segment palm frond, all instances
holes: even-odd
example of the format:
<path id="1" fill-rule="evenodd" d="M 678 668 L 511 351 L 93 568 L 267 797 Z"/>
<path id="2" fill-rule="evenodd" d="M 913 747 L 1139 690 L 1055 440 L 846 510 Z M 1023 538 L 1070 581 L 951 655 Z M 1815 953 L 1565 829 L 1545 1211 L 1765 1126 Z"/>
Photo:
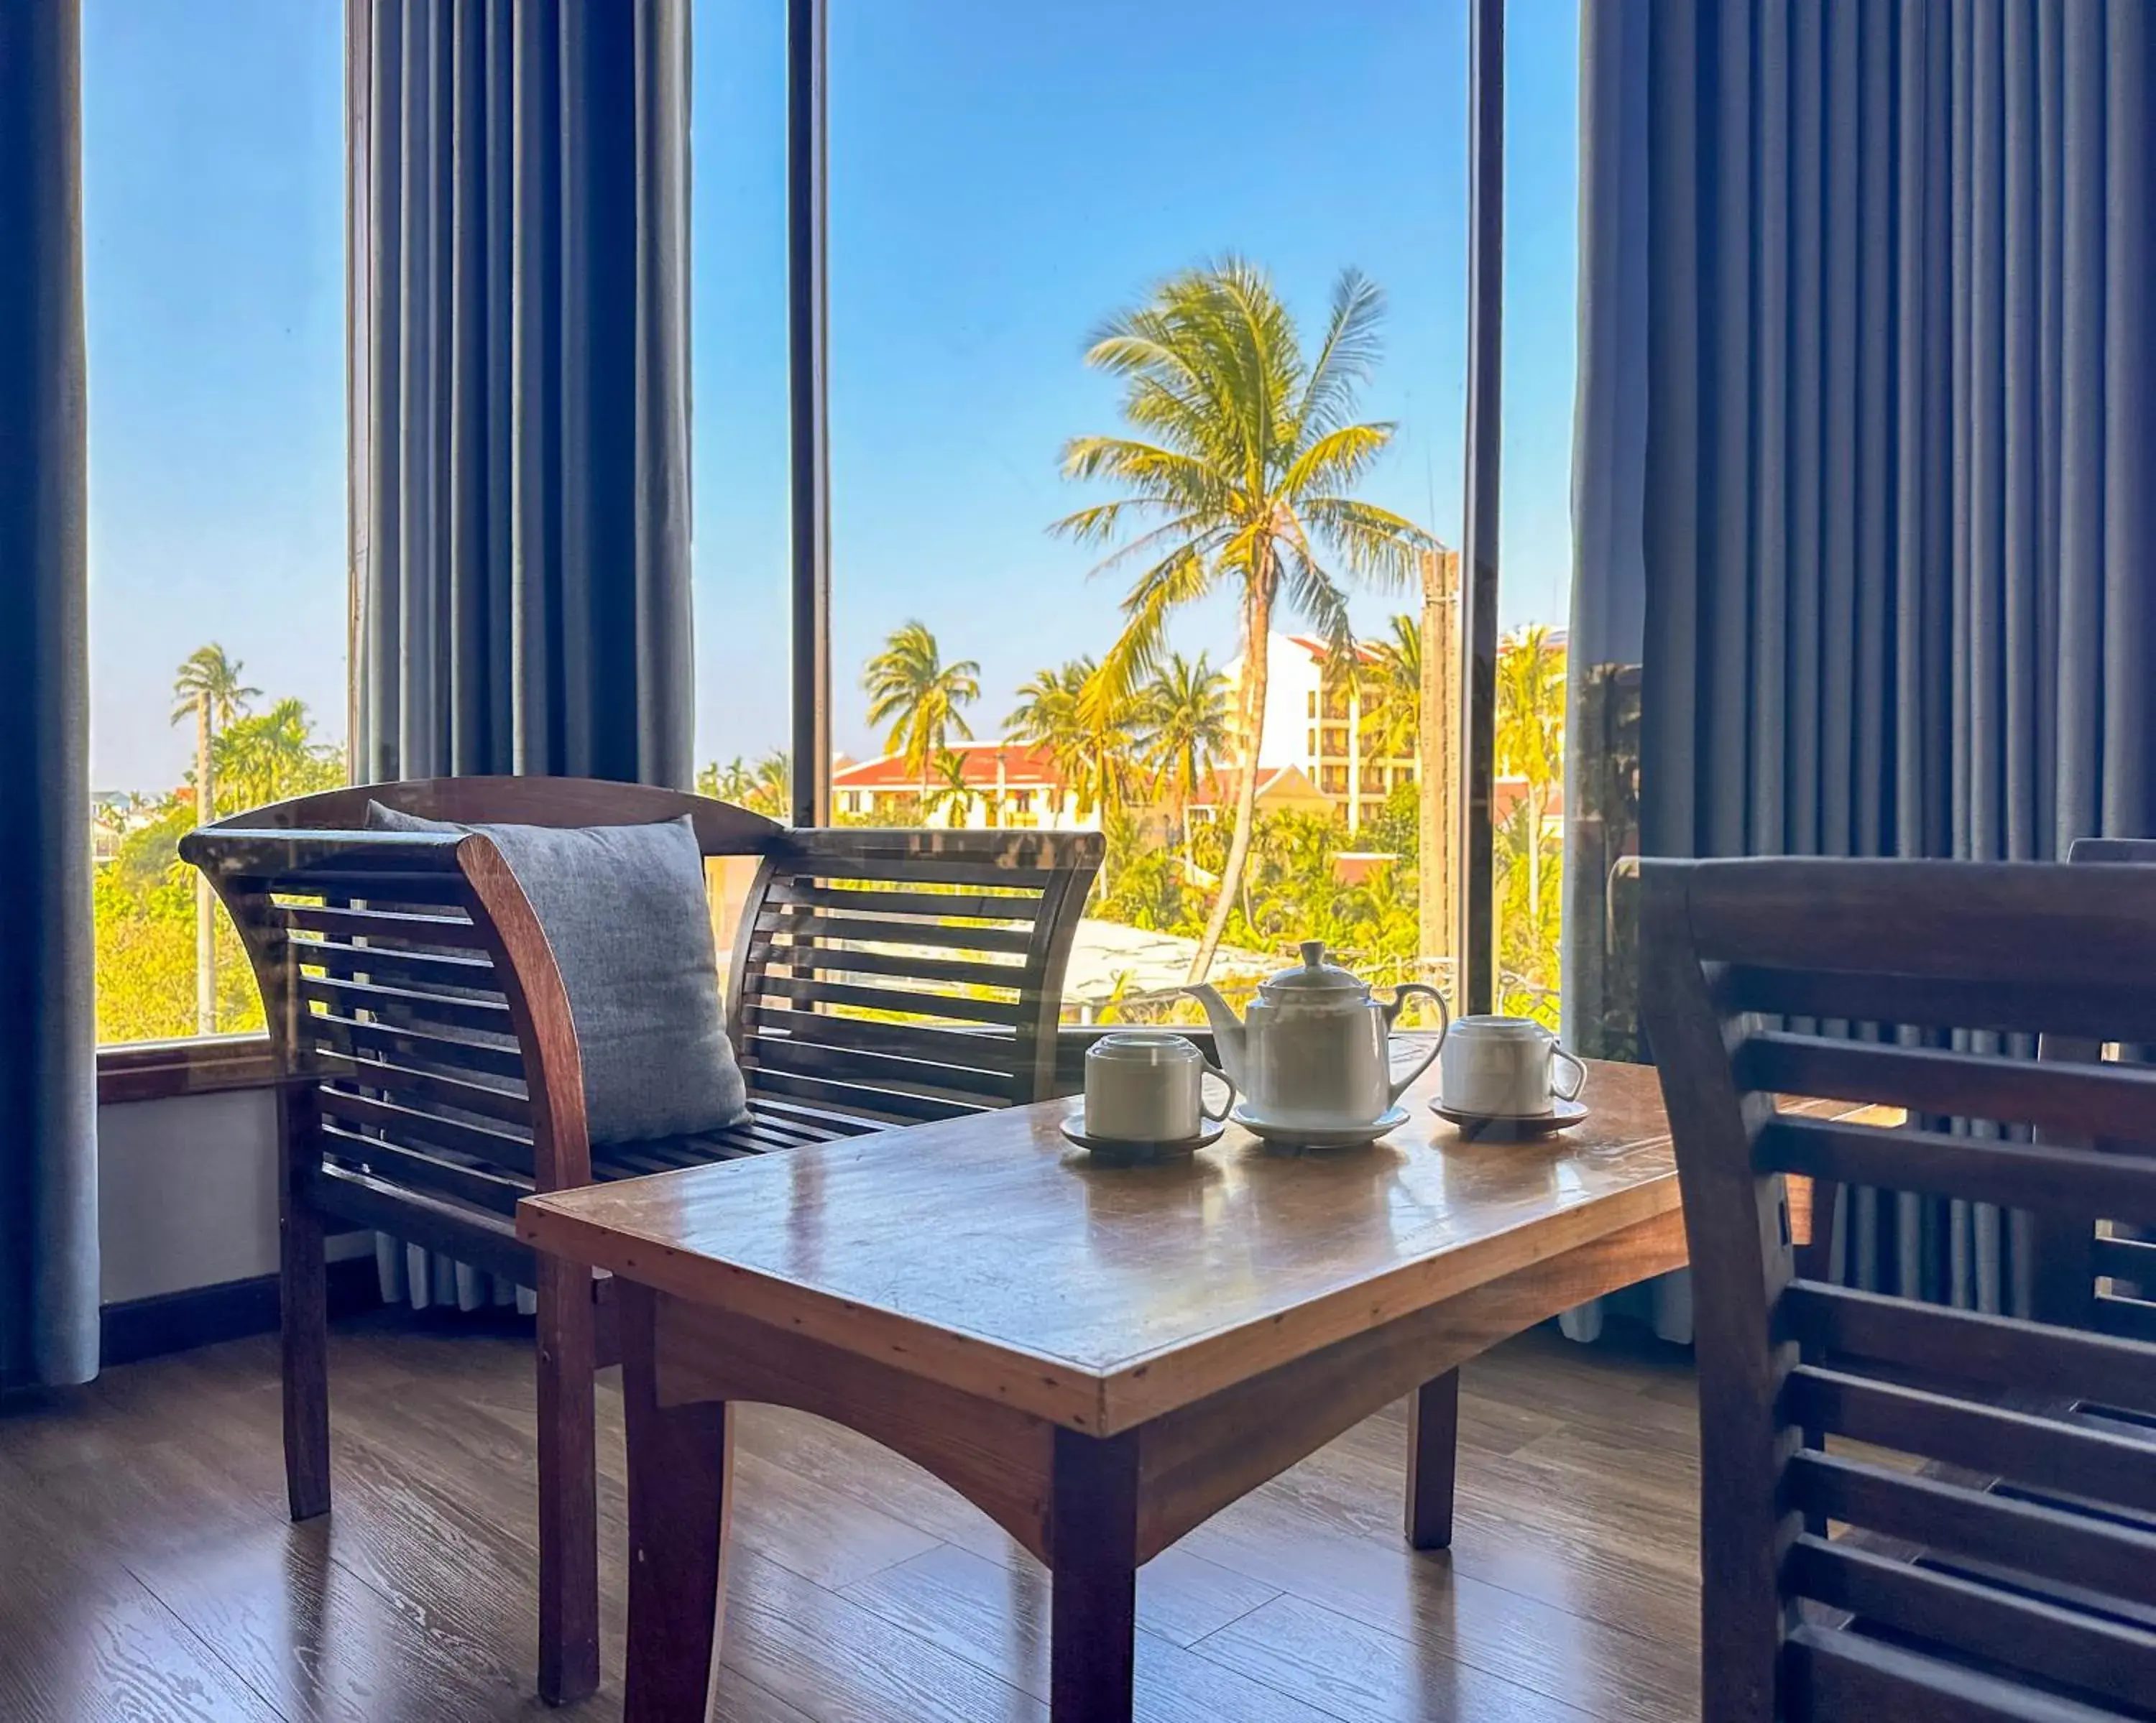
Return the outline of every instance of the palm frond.
<path id="1" fill-rule="evenodd" d="M 1291 500 L 1314 490 L 1346 489 L 1360 479 L 1389 444 L 1397 428 L 1391 421 L 1342 425 L 1319 436 L 1302 449 L 1281 479 L 1280 490 Z"/>
<path id="2" fill-rule="evenodd" d="M 1353 268 L 1344 270 L 1336 282 L 1326 331 L 1312 364 L 1294 417 L 1306 430 L 1321 435 L 1338 427 L 1353 408 L 1355 394 L 1374 366 L 1382 349 L 1378 332 L 1386 305 L 1382 289 Z"/>
<path id="3" fill-rule="evenodd" d="M 1373 585 L 1388 587 L 1411 585 L 1419 580 L 1420 553 L 1439 547 L 1435 536 L 1392 510 L 1356 499 L 1327 496 L 1298 500 L 1296 510 L 1307 530 L 1338 552 L 1348 572 Z"/>

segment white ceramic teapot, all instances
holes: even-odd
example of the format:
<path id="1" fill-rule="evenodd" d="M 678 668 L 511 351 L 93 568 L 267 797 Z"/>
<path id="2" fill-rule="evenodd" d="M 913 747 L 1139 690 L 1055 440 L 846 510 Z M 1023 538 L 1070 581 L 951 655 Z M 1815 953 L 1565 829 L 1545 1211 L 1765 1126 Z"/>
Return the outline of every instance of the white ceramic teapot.
<path id="1" fill-rule="evenodd" d="M 1399 987 L 1389 1004 L 1374 998 L 1371 987 L 1349 971 L 1326 962 L 1323 941 L 1301 942 L 1302 961 L 1265 980 L 1241 1020 L 1211 985 L 1202 984 L 1184 989 L 1203 1004 L 1215 1036 L 1220 1065 L 1242 1093 L 1249 1113 L 1270 1123 L 1324 1130 L 1350 1129 L 1377 1121 L 1439 1054 L 1448 1019 L 1444 999 L 1435 988 L 1417 982 Z M 1389 1062 L 1391 1027 L 1405 1000 L 1419 992 L 1437 1003 L 1441 1027 L 1429 1050 L 1403 1074 L 1394 1077 Z"/>

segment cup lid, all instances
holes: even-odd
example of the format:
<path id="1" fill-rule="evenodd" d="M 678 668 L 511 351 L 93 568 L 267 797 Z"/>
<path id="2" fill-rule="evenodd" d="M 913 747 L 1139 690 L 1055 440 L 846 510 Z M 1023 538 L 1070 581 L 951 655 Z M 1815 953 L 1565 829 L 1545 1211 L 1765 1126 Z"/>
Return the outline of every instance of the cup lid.
<path id="1" fill-rule="evenodd" d="M 1202 1057 L 1197 1046 L 1185 1036 L 1168 1031 L 1152 1029 L 1131 1029 L 1114 1031 L 1096 1040 L 1087 1050 L 1087 1058 L 1136 1063 L 1157 1064 Z"/>

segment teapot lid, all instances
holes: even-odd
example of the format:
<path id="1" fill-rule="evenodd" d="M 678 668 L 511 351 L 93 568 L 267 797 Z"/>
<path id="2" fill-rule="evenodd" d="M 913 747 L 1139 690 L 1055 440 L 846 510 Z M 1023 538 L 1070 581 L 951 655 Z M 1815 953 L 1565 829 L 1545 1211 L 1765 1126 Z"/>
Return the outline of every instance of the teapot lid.
<path id="1" fill-rule="evenodd" d="M 1366 998 L 1370 992 L 1368 984 L 1348 969 L 1326 962 L 1324 941 L 1312 939 L 1301 942 L 1301 963 L 1281 971 L 1260 983 L 1261 990 L 1268 997 L 1310 1003 L 1339 998 Z"/>

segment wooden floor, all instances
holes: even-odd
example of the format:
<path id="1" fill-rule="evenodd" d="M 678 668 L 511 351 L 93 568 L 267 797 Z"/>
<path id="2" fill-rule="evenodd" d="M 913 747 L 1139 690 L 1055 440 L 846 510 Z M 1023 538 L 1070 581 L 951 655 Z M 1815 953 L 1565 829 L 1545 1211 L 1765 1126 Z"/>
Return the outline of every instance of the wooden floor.
<path id="1" fill-rule="evenodd" d="M 114 1370 L 88 1390 L 47 1396 L 0 1416 L 0 1718 L 9 1723 L 182 1719 L 467 1720 L 619 1715 L 623 1604 L 619 1397 L 609 1378 L 601 1396 L 607 1687 L 584 1705 L 551 1715 L 532 1697 L 534 1519 L 530 1342 L 516 1336 L 373 1316 L 333 1339 L 336 1512 L 299 1527 L 284 1517 L 274 1343 L 253 1340 Z M 1697 1714 L 1693 1387 L 1684 1354 L 1647 1342 L 1581 1349 L 1540 1331 L 1467 1369 L 1456 1546 L 1449 1554 L 1413 1556 L 1398 1541 L 1403 1419 L 1397 1410 L 1373 1419 L 1185 1539 L 1142 1575 L 1137 1675 L 1142 1718 L 1264 1723 L 1336 1720 L 1666 1720 Z M 738 1469 L 737 1547 L 717 1715 L 727 1723 L 1045 1723 L 1046 1586 L 1039 1567 L 978 1513 L 925 1474 L 825 1424 L 760 1407 L 747 1414 Z"/>

